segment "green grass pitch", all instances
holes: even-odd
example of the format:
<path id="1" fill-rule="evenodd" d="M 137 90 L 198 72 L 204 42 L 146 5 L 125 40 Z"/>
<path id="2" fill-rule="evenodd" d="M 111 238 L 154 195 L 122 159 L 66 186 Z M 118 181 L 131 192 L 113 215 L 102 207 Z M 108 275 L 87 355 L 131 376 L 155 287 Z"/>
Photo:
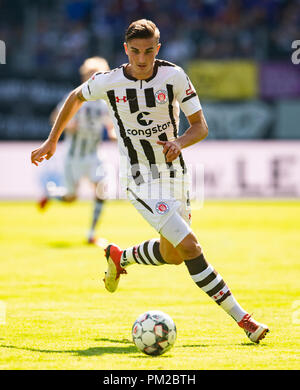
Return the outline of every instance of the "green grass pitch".
<path id="1" fill-rule="evenodd" d="M 207 201 L 202 209 L 194 204 L 192 227 L 197 235 L 208 260 L 223 277 L 242 306 L 260 321 L 268 324 L 271 331 L 259 345 L 252 344 L 232 319 L 193 283 L 184 265 L 156 267 L 133 265 L 128 268 L 128 275 L 123 275 L 117 292 L 110 294 L 104 288 L 102 280 L 106 265 L 102 249 L 84 244 L 85 235 L 92 211 L 92 202 L 79 202 L 68 206 L 55 202 L 42 214 L 33 202 L 0 202 L 0 293 L 2 321 L 0 325 L 0 369 L 95 369 L 99 370 L 124 369 L 194 369 L 198 370 L 221 369 L 280 369 L 294 370 L 300 368 L 299 356 L 300 296 L 299 282 L 300 228 L 300 201 L 294 201 Z M 131 327 L 137 316 L 150 309 L 165 310 L 174 320 L 178 329 L 176 344 L 169 352 L 159 357 L 150 357 L 138 352 L 131 340 Z M 124 247 L 155 237 L 156 233 L 126 201 L 109 201 L 106 205 L 98 231 L 99 235 Z"/>

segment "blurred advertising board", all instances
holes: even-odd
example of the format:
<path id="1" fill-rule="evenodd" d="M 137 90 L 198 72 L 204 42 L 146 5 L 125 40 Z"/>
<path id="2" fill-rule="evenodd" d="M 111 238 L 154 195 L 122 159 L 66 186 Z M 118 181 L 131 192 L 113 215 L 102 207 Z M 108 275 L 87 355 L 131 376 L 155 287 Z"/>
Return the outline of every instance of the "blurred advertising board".
<path id="1" fill-rule="evenodd" d="M 300 141 L 211 141 L 207 140 L 183 150 L 184 158 L 192 180 L 191 193 L 191 198 L 199 200 L 215 198 L 300 198 Z M 38 199 L 42 196 L 46 182 L 52 181 L 58 184 L 62 184 L 62 171 L 64 156 L 64 142 L 59 143 L 56 154 L 48 161 L 44 161 L 38 168 L 30 163 L 30 152 L 41 144 L 38 142 L 1 142 L 0 147 L 0 199 Z M 105 162 L 108 174 L 107 195 L 109 199 L 125 199 L 124 193 L 119 189 L 119 160 L 110 156 L 118 156 L 117 145 L 113 142 L 104 142 L 101 147 L 100 154 Z M 84 198 L 92 198 L 92 189 L 86 181 L 80 188 L 79 195 Z"/>
<path id="2" fill-rule="evenodd" d="M 9 75 L 5 76 L 1 75 L 0 78 L 0 140 L 41 140 L 46 138 L 48 134 L 50 125 L 49 118 L 50 114 L 53 109 L 66 93 L 72 89 L 72 83 L 68 80 L 61 80 L 54 78 L 49 75 L 41 77 L 29 77 L 14 75 Z"/>
<path id="3" fill-rule="evenodd" d="M 261 63 L 259 67 L 259 74 L 260 96 L 267 99 L 290 98 L 300 97 L 300 67 L 291 63 L 281 62 L 268 62 L 266 63 Z"/>
<path id="4" fill-rule="evenodd" d="M 197 164 L 203 164 L 204 180 L 204 198 L 300 198 L 300 141 L 205 141 L 184 150 L 184 156 L 187 164 L 190 168 L 193 184 L 196 179 L 195 172 L 197 172 Z"/>
<path id="5" fill-rule="evenodd" d="M 276 102 L 276 120 L 274 128 L 274 137 L 277 139 L 300 139 L 300 99 L 289 99 L 287 100 L 280 100 Z"/>
<path id="6" fill-rule="evenodd" d="M 193 61 L 189 63 L 186 70 L 201 100 L 227 100 L 250 99 L 256 98 L 258 94 L 258 71 L 257 64 L 252 61 L 245 61 L 237 60 L 235 61 Z"/>
<path id="7" fill-rule="evenodd" d="M 208 124 L 209 132 L 209 139 L 264 139 L 274 124 L 276 114 L 274 106 L 262 101 L 254 100 L 252 101 L 229 103 L 205 103 L 202 105 L 204 114 Z"/>

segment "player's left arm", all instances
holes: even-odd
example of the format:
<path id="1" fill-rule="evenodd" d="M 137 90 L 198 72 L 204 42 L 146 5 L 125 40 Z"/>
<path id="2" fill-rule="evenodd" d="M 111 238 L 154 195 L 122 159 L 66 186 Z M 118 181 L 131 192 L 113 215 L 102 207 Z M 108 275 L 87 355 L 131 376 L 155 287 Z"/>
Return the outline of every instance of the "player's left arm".
<path id="1" fill-rule="evenodd" d="M 167 162 L 171 162 L 177 158 L 180 154 L 182 149 L 192 145 L 204 139 L 208 134 L 208 128 L 202 109 L 193 114 L 187 117 L 190 127 L 186 130 L 184 134 L 173 141 L 157 141 L 157 143 L 163 146 L 163 152 L 166 156 Z"/>

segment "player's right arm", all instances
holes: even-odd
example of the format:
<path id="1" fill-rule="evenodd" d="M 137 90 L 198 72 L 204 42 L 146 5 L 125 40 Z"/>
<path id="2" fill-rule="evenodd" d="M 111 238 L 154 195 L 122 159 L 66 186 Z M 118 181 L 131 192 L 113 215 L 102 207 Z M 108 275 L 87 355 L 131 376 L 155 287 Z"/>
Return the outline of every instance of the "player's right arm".
<path id="1" fill-rule="evenodd" d="M 81 106 L 86 99 L 83 97 L 82 90 L 82 85 L 72 91 L 68 96 L 60 110 L 56 118 L 52 128 L 46 141 L 38 148 L 31 152 L 31 162 L 38 167 L 38 163 L 40 163 L 46 158 L 47 160 L 51 158 L 55 152 L 57 143 L 63 131 L 69 122 L 74 116 Z"/>

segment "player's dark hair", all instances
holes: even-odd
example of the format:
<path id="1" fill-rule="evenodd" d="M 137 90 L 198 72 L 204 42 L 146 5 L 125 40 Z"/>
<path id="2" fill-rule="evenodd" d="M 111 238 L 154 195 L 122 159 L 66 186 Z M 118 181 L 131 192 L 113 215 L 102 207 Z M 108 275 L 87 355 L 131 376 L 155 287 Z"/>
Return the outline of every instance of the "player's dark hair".
<path id="1" fill-rule="evenodd" d="M 129 41 L 133 39 L 148 39 L 154 37 L 157 39 L 157 43 L 159 42 L 160 36 L 160 32 L 156 25 L 151 21 L 146 19 L 142 19 L 135 21 L 130 24 L 125 33 L 125 40 L 126 44 Z"/>

